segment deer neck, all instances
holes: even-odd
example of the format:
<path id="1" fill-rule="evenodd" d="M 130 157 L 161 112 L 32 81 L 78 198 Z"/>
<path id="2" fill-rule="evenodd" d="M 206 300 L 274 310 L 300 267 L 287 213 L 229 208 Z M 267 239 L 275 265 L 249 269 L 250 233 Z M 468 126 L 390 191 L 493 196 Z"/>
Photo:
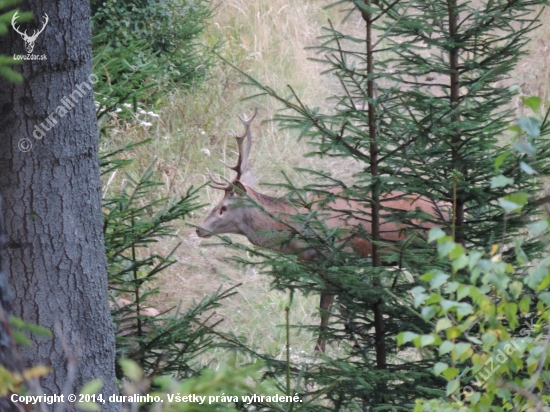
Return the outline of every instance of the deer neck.
<path id="1" fill-rule="evenodd" d="M 241 234 L 245 235 L 251 243 L 257 246 L 272 248 L 283 241 L 288 235 L 290 227 L 287 223 L 289 219 L 288 215 L 296 213 L 286 198 L 273 198 L 254 191 L 254 190 L 247 188 L 247 194 L 254 204 L 246 207 L 244 215 L 240 225 L 240 230 Z"/>

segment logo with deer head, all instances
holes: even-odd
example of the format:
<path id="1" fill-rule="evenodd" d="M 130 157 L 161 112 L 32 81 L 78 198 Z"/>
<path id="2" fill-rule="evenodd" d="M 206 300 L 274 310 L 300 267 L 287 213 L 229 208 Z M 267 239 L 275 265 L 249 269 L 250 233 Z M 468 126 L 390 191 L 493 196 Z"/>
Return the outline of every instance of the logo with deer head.
<path id="1" fill-rule="evenodd" d="M 32 53 L 35 45 L 35 42 L 38 37 L 44 30 L 49 21 L 48 15 L 44 12 L 44 20 L 42 28 L 39 30 L 34 30 L 32 35 L 27 35 L 27 29 L 22 33 L 16 25 L 15 26 L 18 13 L 18 11 L 16 11 L 12 18 L 11 24 L 14 30 L 19 34 L 20 34 L 25 43 L 25 48 L 28 54 Z"/>

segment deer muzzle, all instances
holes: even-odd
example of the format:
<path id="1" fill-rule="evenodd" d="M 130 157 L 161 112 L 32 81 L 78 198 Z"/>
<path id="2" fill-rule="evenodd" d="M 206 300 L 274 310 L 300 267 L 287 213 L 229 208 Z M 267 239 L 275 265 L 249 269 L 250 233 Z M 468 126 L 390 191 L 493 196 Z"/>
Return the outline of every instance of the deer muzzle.
<path id="1" fill-rule="evenodd" d="M 209 232 L 208 232 L 201 228 L 197 228 L 199 229 L 196 229 L 196 233 L 198 237 L 203 238 L 208 238 L 212 236 L 213 235 Z"/>

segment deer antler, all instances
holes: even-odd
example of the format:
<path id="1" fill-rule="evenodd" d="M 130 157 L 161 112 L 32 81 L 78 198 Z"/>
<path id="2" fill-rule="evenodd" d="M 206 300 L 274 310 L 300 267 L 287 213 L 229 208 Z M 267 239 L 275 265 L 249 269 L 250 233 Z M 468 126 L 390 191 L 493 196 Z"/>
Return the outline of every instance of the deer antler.
<path id="1" fill-rule="evenodd" d="M 224 182 L 223 182 L 216 180 L 210 172 L 208 169 L 207 172 L 209 176 L 212 183 L 209 184 L 209 186 L 215 189 L 226 190 L 230 189 L 231 188 L 231 184 Z"/>
<path id="2" fill-rule="evenodd" d="M 43 32 L 45 28 L 49 21 L 49 18 L 47 14 L 45 12 L 44 14 L 44 20 L 42 28 L 38 31 L 34 31 L 32 36 L 30 36 L 30 40 L 36 40 L 39 34 Z"/>
<path id="3" fill-rule="evenodd" d="M 222 190 L 229 190 L 235 182 L 239 181 L 248 168 L 248 161 L 252 143 L 251 124 L 257 114 L 257 109 L 255 109 L 253 115 L 249 118 L 239 116 L 239 118 L 245 127 L 245 132 L 240 136 L 233 132 L 233 134 L 237 142 L 238 150 L 238 158 L 236 166 L 230 166 L 222 161 L 223 164 L 232 170 L 233 170 L 238 174 L 232 179 L 231 183 L 225 183 L 215 180 L 212 175 L 208 172 L 211 180 L 213 184 L 210 184 L 211 187 Z M 246 146 L 243 150 L 243 143 L 246 137 Z"/>
<path id="4" fill-rule="evenodd" d="M 28 36 L 27 33 L 27 29 L 23 32 L 20 31 L 18 26 L 16 27 L 15 25 L 17 17 L 19 12 L 17 11 L 13 14 L 12 21 L 11 20 L 12 26 L 16 32 L 22 36 L 25 40 L 30 41 L 35 41 L 40 33 L 42 33 L 46 26 L 49 21 L 49 17 L 45 12 L 44 14 L 44 20 L 42 28 L 38 31 L 34 30 L 32 36 Z"/>
<path id="5" fill-rule="evenodd" d="M 17 11 L 13 14 L 12 21 L 11 21 L 13 29 L 19 34 L 23 37 L 27 37 L 26 33 L 26 29 L 24 33 L 22 33 L 19 29 L 19 27 L 16 27 L 15 24 L 17 17 L 17 16 L 19 12 Z"/>

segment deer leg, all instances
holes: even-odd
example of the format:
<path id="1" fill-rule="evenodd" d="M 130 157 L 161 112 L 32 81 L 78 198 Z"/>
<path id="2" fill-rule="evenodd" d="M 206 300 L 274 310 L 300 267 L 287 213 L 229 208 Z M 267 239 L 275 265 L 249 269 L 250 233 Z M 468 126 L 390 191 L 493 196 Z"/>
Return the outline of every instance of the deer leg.
<path id="1" fill-rule="evenodd" d="M 320 298 L 321 318 L 320 334 L 315 348 L 315 353 L 319 352 L 323 353 L 325 352 L 326 342 L 323 334 L 327 331 L 330 314 L 329 311 L 334 299 L 335 295 L 326 293 L 322 293 Z"/>

